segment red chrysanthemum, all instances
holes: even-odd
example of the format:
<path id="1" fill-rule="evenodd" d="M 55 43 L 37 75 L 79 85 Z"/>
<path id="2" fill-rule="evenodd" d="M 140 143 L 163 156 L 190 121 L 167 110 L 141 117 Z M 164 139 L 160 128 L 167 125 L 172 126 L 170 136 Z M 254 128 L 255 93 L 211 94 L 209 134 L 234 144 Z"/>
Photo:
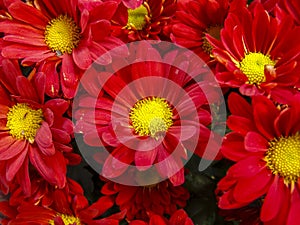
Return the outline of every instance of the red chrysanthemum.
<path id="1" fill-rule="evenodd" d="M 27 203 L 23 203 L 17 208 L 15 208 L 8 203 L 10 202 L 0 202 L 0 211 L 6 217 L 1 221 L 3 225 L 17 225 L 21 224 L 28 225 L 109 225 L 119 225 L 119 221 L 123 219 L 125 213 L 114 214 L 108 217 L 104 218 L 97 218 L 100 216 L 113 206 L 114 203 L 112 198 L 106 196 L 99 198 L 96 202 L 91 205 L 88 204 L 88 200 L 82 195 L 77 195 L 72 198 L 71 203 L 66 201 L 66 196 L 59 196 L 63 198 L 54 199 L 56 208 L 44 207 L 32 204 Z"/>
<path id="2" fill-rule="evenodd" d="M 219 182 L 217 192 L 221 195 L 219 199 L 219 207 L 223 209 L 232 209 L 245 206 L 256 200 L 261 201 L 262 205 L 260 216 L 261 221 L 266 225 L 284 225 L 282 224 L 294 225 L 298 224 L 298 213 L 300 209 L 300 121 L 299 117 L 300 109 L 300 96 L 295 96 L 289 107 L 286 107 L 281 110 L 272 103 L 274 102 L 263 96 L 257 96 L 253 97 L 251 106 L 246 100 L 236 94 L 230 94 L 228 104 L 232 114 L 227 121 L 228 126 L 233 132 L 227 134 L 225 138 L 221 149 L 224 156 L 236 163 L 228 171 L 226 176 Z"/>
<path id="3" fill-rule="evenodd" d="M 299 79 L 300 66 L 299 62 L 300 44 L 297 39 L 300 34 L 300 28 L 294 26 L 291 17 L 274 18 L 269 16 L 268 12 L 264 10 L 262 5 L 258 3 L 250 9 L 244 6 L 239 7 L 235 11 L 230 13 L 226 19 L 224 28 L 221 32 L 221 41 L 217 41 L 208 35 L 206 36 L 215 48 L 213 52 L 214 57 L 227 68 L 227 71 L 218 73 L 216 75 L 217 80 L 222 84 L 235 88 L 239 88 L 240 93 L 247 96 L 262 95 L 270 96 L 275 101 L 282 103 L 287 103 L 288 99 L 293 95 L 295 85 Z"/>
<path id="4" fill-rule="evenodd" d="M 223 27 L 224 22 L 229 10 L 229 4 L 230 0 L 214 0 L 210 1 L 204 0 L 192 0 L 178 3 L 178 8 L 175 15 L 175 19 L 172 21 L 171 38 L 173 42 L 192 50 L 202 58 L 205 62 L 212 60 L 211 55 L 212 47 L 205 37 L 206 33 L 210 35 L 214 38 L 218 40 L 220 39 L 220 31 Z"/>
<path id="5" fill-rule="evenodd" d="M 134 9 L 127 7 L 123 4 L 120 4 L 117 11 L 112 20 L 113 26 L 113 34 L 121 39 L 125 42 L 140 40 L 145 40 L 150 39 L 154 40 L 165 39 L 167 38 L 163 31 L 170 21 L 172 16 L 175 14 L 176 6 L 176 1 L 172 0 L 144 0 L 142 4 L 138 7 Z"/>
<path id="6" fill-rule="evenodd" d="M 93 70 L 89 71 L 82 81 L 83 86 L 88 93 L 80 95 L 78 99 L 79 108 L 75 108 L 76 131 L 84 134 L 84 141 L 91 146 L 105 146 L 111 154 L 105 160 L 102 171 L 102 175 L 108 178 L 118 177 L 134 167 L 139 171 L 154 169 L 162 179 L 170 179 L 174 185 L 181 185 L 184 181 L 183 161 L 189 156 L 187 150 L 194 151 L 198 155 L 202 156 L 207 144 L 208 138 L 214 135 L 207 127 L 211 122 L 211 116 L 207 106 L 207 99 L 201 88 L 208 84 L 210 90 L 208 96 L 214 92 L 207 82 L 203 82 L 200 87 L 191 76 L 181 70 L 166 63 L 149 61 L 145 59 L 138 59 L 146 62 L 137 62 L 125 67 L 111 75 L 107 72 Z M 140 53 L 149 59 L 162 59 L 158 52 L 153 47 L 143 46 Z M 174 52 L 166 56 L 167 60 L 178 57 L 179 61 L 187 67 L 194 68 L 193 72 L 199 71 L 196 67 L 192 67 L 193 60 L 189 61 L 180 57 L 181 55 Z M 210 150 L 217 152 L 218 146 Z M 217 155 L 212 153 L 212 158 Z"/>
<path id="7" fill-rule="evenodd" d="M 132 221 L 128 224 L 131 225 L 194 225 L 194 224 L 187 214 L 183 209 L 180 209 L 173 213 L 169 220 L 158 215 L 152 215 L 151 214 L 149 223 L 139 220 Z"/>
<path id="8" fill-rule="evenodd" d="M 35 174 L 29 178 L 31 178 L 31 196 L 26 196 L 23 192 L 22 187 L 15 185 L 15 187 L 11 188 L 11 192 L 9 198 L 9 204 L 12 206 L 17 207 L 25 202 L 33 205 L 37 205 L 54 209 L 60 208 L 58 207 L 56 199 L 62 199 L 67 202 L 71 204 L 73 198 L 77 195 L 84 195 L 84 192 L 81 186 L 75 181 L 69 178 L 67 178 L 66 184 L 64 188 L 60 189 L 56 186 L 51 185 L 42 178 L 37 174 Z"/>
<path id="9" fill-rule="evenodd" d="M 73 133 L 73 125 L 70 119 L 63 116 L 69 106 L 67 101 L 60 99 L 53 99 L 46 102 L 44 98 L 45 82 L 46 78 L 44 74 L 35 74 L 31 80 L 26 78 L 22 75 L 17 63 L 7 60 L 3 60 L 3 71 L 0 77 L 0 160 L 0 186 L 4 193 L 8 193 L 10 183 L 19 184 L 21 185 L 26 194 L 30 194 L 30 170 L 34 168 L 40 173 L 40 175 L 50 183 L 61 188 L 64 187 L 66 180 L 66 164 L 77 164 L 81 157 L 72 153 L 72 148 L 69 144 Z"/>
<path id="10" fill-rule="evenodd" d="M 4 46 L 1 50 L 4 57 L 14 59 L 22 59 L 23 65 L 30 65 L 36 63 L 41 64 L 41 69 L 47 74 L 45 93 L 52 97 L 56 97 L 62 93 L 67 98 L 73 98 L 78 83 L 83 70 L 87 69 L 93 61 L 97 60 L 99 56 L 105 53 L 110 49 L 122 44 L 120 40 L 110 35 L 111 29 L 109 21 L 117 8 L 117 3 L 112 1 L 102 2 L 89 11 L 86 9 L 79 10 L 78 0 L 63 0 L 59 1 L 43 0 L 36 0 L 32 6 L 21 1 L 16 1 L 9 5 L 7 9 L 11 17 L 0 24 L 0 32 L 4 32 Z M 107 53 L 105 58 L 99 63 L 106 63 L 110 61 L 110 57 Z"/>
<path id="11" fill-rule="evenodd" d="M 173 186 L 170 181 L 164 181 L 160 183 L 154 185 L 146 186 L 129 186 L 116 183 L 111 181 L 107 181 L 102 188 L 101 192 L 105 195 L 112 196 L 116 196 L 115 202 L 119 207 L 121 211 L 126 211 L 126 217 L 128 221 L 137 220 L 149 221 L 150 215 L 154 214 L 162 216 L 167 215 L 172 215 L 178 208 L 182 208 L 186 206 L 186 202 L 189 198 L 189 194 L 188 190 L 181 186 Z"/>

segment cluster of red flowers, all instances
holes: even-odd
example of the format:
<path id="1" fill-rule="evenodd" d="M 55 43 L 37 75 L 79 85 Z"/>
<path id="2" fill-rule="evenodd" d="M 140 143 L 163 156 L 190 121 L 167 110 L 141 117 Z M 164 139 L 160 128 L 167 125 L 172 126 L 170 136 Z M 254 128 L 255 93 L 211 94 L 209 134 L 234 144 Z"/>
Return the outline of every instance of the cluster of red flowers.
<path id="1" fill-rule="evenodd" d="M 208 177 L 215 185 L 211 191 L 215 196 L 220 216 L 225 220 L 233 220 L 245 225 L 298 225 L 297 214 L 300 209 L 300 43 L 297 39 L 300 35 L 300 0 L 187 0 L 0 0 L 0 193 L 6 196 L 6 200 L 0 202 L 0 223 L 11 225 L 94 225 L 185 225 L 202 224 L 188 209 L 189 200 L 194 195 L 186 184 L 186 176 L 194 172 L 186 164 L 191 157 L 202 158 L 214 163 L 223 162 L 227 165 L 222 177 Z M 88 198 L 80 180 L 75 181 L 70 174 L 70 168 L 83 168 L 82 163 L 90 168 L 101 167 L 101 171 L 97 175 L 97 198 Z M 220 102 L 216 89 L 220 87 L 224 96 L 229 115 L 226 122 L 227 132 L 224 136 L 215 129 L 216 108 Z M 86 165 L 84 159 L 89 163 L 91 159 L 97 166 Z M 78 143 L 78 135 L 84 143 Z"/>

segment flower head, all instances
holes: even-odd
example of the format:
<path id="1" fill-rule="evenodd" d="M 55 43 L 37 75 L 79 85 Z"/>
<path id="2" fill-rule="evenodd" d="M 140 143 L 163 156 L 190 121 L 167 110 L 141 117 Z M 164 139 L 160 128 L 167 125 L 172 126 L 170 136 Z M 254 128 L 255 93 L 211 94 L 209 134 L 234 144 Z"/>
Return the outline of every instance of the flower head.
<path id="1" fill-rule="evenodd" d="M 252 106 L 241 97 L 236 94 L 232 94 L 229 98 L 229 107 L 232 113 L 227 122 L 232 132 L 226 135 L 223 146 L 221 150 L 225 157 L 237 163 L 228 170 L 227 175 L 222 179 L 218 185 L 218 190 L 221 194 L 219 201 L 219 206 L 224 209 L 230 209 L 239 208 L 247 205 L 256 200 L 261 201 L 262 205 L 260 216 L 260 220 L 268 224 L 292 224 L 297 216 L 296 213 L 299 209 L 300 198 L 299 197 L 300 165 L 300 124 L 299 116 L 300 105 L 299 96 L 295 97 L 289 107 L 281 109 L 275 106 L 273 102 L 265 97 L 261 96 L 253 97 Z"/>
<path id="2" fill-rule="evenodd" d="M 117 3 L 111 1 L 101 2 L 90 10 L 79 7 L 78 0 L 73 1 L 65 0 L 54 2 L 49 0 L 43 1 L 39 0 L 30 5 L 20 1 L 16 1 L 9 5 L 7 10 L 11 18 L 5 20 L 0 23 L 0 31 L 4 33 L 4 45 L 1 50 L 4 57 L 12 59 L 21 59 L 23 65 L 30 65 L 34 64 L 47 75 L 45 93 L 52 97 L 63 96 L 67 98 L 73 98 L 80 78 L 84 70 L 101 55 L 105 53 L 110 49 L 123 43 L 117 38 L 110 36 L 110 20 L 117 7 Z M 102 63 L 106 63 L 111 60 L 108 54 L 106 58 Z"/>
<path id="3" fill-rule="evenodd" d="M 67 101 L 60 99 L 52 99 L 48 101 L 44 100 L 45 78 L 44 74 L 37 74 L 30 80 L 22 76 L 17 62 L 6 60 L 3 61 L 3 71 L 0 78 L 0 93 L 1 91 L 0 104 L 1 108 L 0 113 L 1 124 L 0 128 L 1 132 L 0 157 L 1 164 L 0 169 L 1 184 L 3 187 L 1 191 L 8 192 L 10 184 L 20 184 L 23 190 L 28 196 L 30 193 L 30 172 L 33 168 L 37 170 L 43 178 L 53 185 L 56 185 L 61 188 L 64 187 L 66 180 L 66 164 L 76 164 L 80 161 L 80 157 L 72 153 L 72 149 L 69 144 L 73 133 L 73 125 L 71 121 L 63 116 L 64 112 L 68 109 L 69 105 Z"/>
<path id="4" fill-rule="evenodd" d="M 183 168 L 183 161 L 188 158 L 188 150 L 193 151 L 197 154 L 202 156 L 208 140 L 214 134 L 206 127 L 212 122 L 206 97 L 201 88 L 208 84 L 204 81 L 200 86 L 190 75 L 174 66 L 164 63 L 157 50 L 146 45 L 141 47 L 143 57 L 136 62 L 110 74 L 108 71 L 101 71 L 102 69 L 91 69 L 82 80 L 85 94 L 79 95 L 78 102 L 79 107 L 75 107 L 76 131 L 84 134 L 84 140 L 88 145 L 101 147 L 105 146 L 110 154 L 106 159 L 103 166 L 102 175 L 106 177 L 115 178 L 120 176 L 134 168 L 141 172 L 151 170 L 163 179 L 169 178 L 175 186 L 184 183 Z M 177 58 L 181 64 L 184 59 L 176 51 L 166 56 L 166 60 Z M 186 65 L 196 74 L 197 73 L 192 60 L 190 61 L 186 58 Z M 138 178 L 133 178 L 134 185 L 139 185 Z M 161 61 L 151 61 L 150 58 Z M 128 57 L 135 59 L 135 55 Z M 211 151 L 218 151 L 217 147 Z M 153 182 L 149 175 L 149 182 Z M 103 157 L 98 155 L 97 160 Z M 213 88 L 209 86 L 212 94 Z M 148 59 L 143 59 L 144 55 Z M 202 76 L 201 72 L 197 76 Z"/>
<path id="5" fill-rule="evenodd" d="M 247 96 L 260 95 L 270 96 L 275 101 L 282 103 L 287 103 L 288 99 L 296 92 L 295 87 L 299 78 L 296 74 L 299 74 L 299 50 L 300 46 L 295 37 L 299 35 L 300 29 L 294 26 L 290 17 L 284 16 L 281 18 L 273 18 L 264 10 L 262 5 L 257 2 L 251 9 L 244 6 L 235 9 L 230 12 L 225 22 L 224 28 L 221 32 L 221 41 L 217 41 L 208 35 L 207 38 L 214 47 L 213 54 L 216 59 L 226 67 L 227 71 L 217 73 L 216 78 L 220 83 L 233 88 L 239 88 L 240 93 Z"/>

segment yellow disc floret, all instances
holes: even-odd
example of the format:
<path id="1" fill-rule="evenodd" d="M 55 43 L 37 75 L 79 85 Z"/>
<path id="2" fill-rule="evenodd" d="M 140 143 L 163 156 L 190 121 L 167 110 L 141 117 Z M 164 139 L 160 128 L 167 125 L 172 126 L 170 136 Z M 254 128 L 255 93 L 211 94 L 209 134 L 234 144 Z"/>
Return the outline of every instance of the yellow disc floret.
<path id="1" fill-rule="evenodd" d="M 164 133 L 172 126 L 173 122 L 172 118 L 173 114 L 172 110 L 170 106 L 167 101 L 163 98 L 157 97 L 151 97 L 144 99 L 140 100 L 132 107 L 129 115 L 134 131 L 141 136 L 149 136 L 153 137 L 157 139 L 160 135 Z"/>
<path id="2" fill-rule="evenodd" d="M 128 18 L 127 27 L 135 28 L 137 30 L 142 30 L 144 27 L 146 23 L 146 16 L 148 16 L 148 12 L 147 8 L 143 5 L 142 5 L 135 9 L 128 9 Z"/>
<path id="3" fill-rule="evenodd" d="M 81 223 L 79 219 L 79 218 L 72 216 L 64 214 L 57 214 L 57 216 L 61 217 L 62 221 L 63 219 L 64 224 L 69 225 L 81 225 Z M 55 224 L 54 221 L 55 220 L 50 220 L 49 223 L 49 225 L 53 225 Z"/>
<path id="4" fill-rule="evenodd" d="M 275 66 L 275 61 L 271 60 L 270 57 L 265 55 L 261 53 L 255 53 L 251 52 L 247 54 L 246 54 L 244 58 L 239 64 L 238 66 L 245 75 L 247 76 L 249 85 L 250 84 L 256 84 L 258 85 L 266 80 L 265 73 L 265 67 L 268 66 Z"/>
<path id="5" fill-rule="evenodd" d="M 269 142 L 269 147 L 265 157 L 265 161 L 267 162 L 267 167 L 271 170 L 273 174 L 281 176 L 286 184 L 291 184 L 296 182 L 300 177 L 300 133 L 296 133 L 295 135 L 286 137 L 280 137 L 279 139 L 275 139 Z"/>
<path id="6" fill-rule="evenodd" d="M 23 103 L 19 103 L 10 108 L 8 113 L 7 116 L 7 122 L 6 126 L 9 130 L 10 134 L 17 139 L 21 140 L 25 139 L 29 141 L 30 143 L 34 143 L 34 141 L 37 131 L 40 127 L 43 120 L 43 113 L 41 109 L 35 110 L 29 107 L 27 104 Z"/>
<path id="7" fill-rule="evenodd" d="M 45 32 L 45 42 L 52 51 L 61 53 L 62 54 L 66 53 L 71 54 L 73 49 L 77 47 L 80 41 L 81 36 L 80 35 L 80 29 L 76 24 L 73 19 L 69 17 L 66 15 L 60 15 L 59 17 L 52 19 L 46 27 Z"/>

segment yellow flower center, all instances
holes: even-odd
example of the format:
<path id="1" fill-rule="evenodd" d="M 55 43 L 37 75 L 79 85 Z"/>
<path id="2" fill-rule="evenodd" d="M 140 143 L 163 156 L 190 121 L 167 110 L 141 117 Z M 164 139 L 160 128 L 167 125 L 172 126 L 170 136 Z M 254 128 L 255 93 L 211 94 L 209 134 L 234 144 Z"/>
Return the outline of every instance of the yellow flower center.
<path id="1" fill-rule="evenodd" d="M 247 76 L 249 85 L 250 84 L 259 84 L 265 81 L 265 76 L 264 69 L 265 71 L 265 66 L 275 66 L 275 61 L 272 61 L 269 56 L 267 56 L 261 53 L 257 53 L 249 52 L 245 57 L 239 64 L 238 66 L 245 75 Z"/>
<path id="2" fill-rule="evenodd" d="M 271 170 L 273 174 L 278 175 L 284 178 L 284 183 L 289 184 L 296 183 L 300 176 L 300 133 L 296 133 L 295 135 L 286 137 L 280 137 L 279 139 L 275 139 L 269 142 L 269 147 L 265 157 L 265 161 L 267 162 L 267 167 Z"/>
<path id="3" fill-rule="evenodd" d="M 24 139 L 28 140 L 31 144 L 34 143 L 35 136 L 37 132 L 37 131 L 40 127 L 43 120 L 43 113 L 41 109 L 35 110 L 29 107 L 27 104 L 23 103 L 19 103 L 10 108 L 8 113 L 7 116 L 7 122 L 6 126 L 9 130 L 10 134 L 17 139 L 21 140 Z"/>
<path id="4" fill-rule="evenodd" d="M 148 97 L 148 98 L 137 101 L 131 110 L 129 115 L 132 125 L 136 133 L 142 136 L 150 136 L 157 139 L 163 134 L 172 126 L 173 122 L 172 118 L 173 114 L 172 110 L 170 106 L 167 101 L 163 98 L 157 97 Z"/>
<path id="5" fill-rule="evenodd" d="M 61 218 L 63 221 L 65 225 L 81 225 L 81 223 L 79 219 L 79 218 L 72 216 L 64 214 L 57 214 L 57 216 L 61 217 Z M 49 225 L 54 225 L 54 220 L 50 220 L 49 223 Z"/>
<path id="6" fill-rule="evenodd" d="M 203 32 L 204 37 L 203 35 L 202 40 L 203 38 L 202 48 L 207 54 L 211 55 L 213 47 L 212 46 L 206 38 L 205 35 L 208 34 L 214 38 L 218 40 L 220 40 L 220 32 L 222 28 L 222 26 L 217 25 L 215 26 L 211 26 L 207 28 L 205 32 Z"/>
<path id="7" fill-rule="evenodd" d="M 128 9 L 128 17 L 127 28 L 133 28 L 137 30 L 142 30 L 144 27 L 146 23 L 146 20 L 148 15 L 148 11 L 146 7 L 142 4 L 142 5 L 135 9 Z"/>
<path id="8" fill-rule="evenodd" d="M 76 24 L 73 19 L 69 17 L 66 15 L 60 15 L 60 16 L 54 19 L 52 19 L 46 27 L 44 35 L 45 35 L 45 42 L 51 50 L 55 52 L 61 54 L 59 55 L 66 53 L 71 54 L 73 49 L 77 47 L 80 41 L 81 36 L 80 35 L 80 29 Z"/>

